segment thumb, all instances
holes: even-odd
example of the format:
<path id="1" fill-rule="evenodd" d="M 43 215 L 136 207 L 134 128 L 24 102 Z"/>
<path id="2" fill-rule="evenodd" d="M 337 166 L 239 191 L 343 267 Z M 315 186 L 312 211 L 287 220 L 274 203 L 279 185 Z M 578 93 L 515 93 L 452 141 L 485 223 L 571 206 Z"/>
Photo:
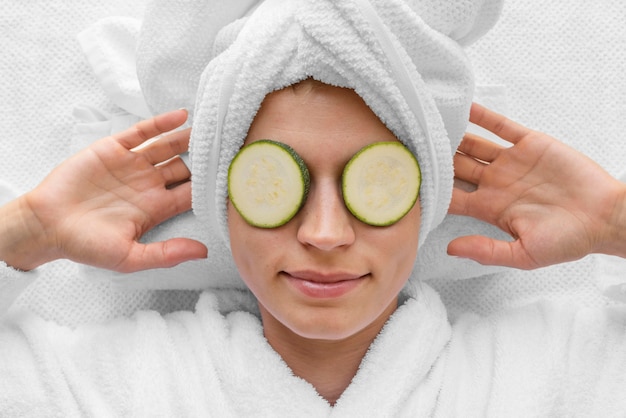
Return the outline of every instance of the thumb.
<path id="1" fill-rule="evenodd" d="M 168 268 L 173 267 L 183 262 L 188 261 L 206 258 L 208 253 L 206 246 L 200 242 L 195 240 L 184 238 L 175 238 L 164 241 L 146 244 L 137 242 L 132 246 L 126 259 L 114 268 L 117 272 L 127 273 L 150 269 L 161 268 Z"/>
<path id="2" fill-rule="evenodd" d="M 449 255 L 458 257 L 471 259 L 483 265 L 488 265 L 512 267 L 522 269 L 529 269 L 534 268 L 534 264 L 523 247 L 520 240 L 511 241 L 511 242 L 499 240 L 479 235 L 471 235 L 457 238 L 451 241 L 448 245 L 447 251 Z"/>

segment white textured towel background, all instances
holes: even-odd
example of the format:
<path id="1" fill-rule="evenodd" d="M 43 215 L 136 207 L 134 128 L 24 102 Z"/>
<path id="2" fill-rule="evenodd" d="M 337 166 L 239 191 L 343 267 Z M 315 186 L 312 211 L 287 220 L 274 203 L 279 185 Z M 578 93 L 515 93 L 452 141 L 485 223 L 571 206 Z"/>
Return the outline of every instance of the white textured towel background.
<path id="1" fill-rule="evenodd" d="M 560 0 L 549 2 L 534 0 L 510 0 L 505 2 L 502 16 L 495 28 L 468 50 L 474 64 L 481 100 L 526 125 L 546 132 L 583 151 L 616 176 L 623 171 L 626 154 L 624 135 L 626 108 L 626 28 L 626 4 L 621 0 Z M 24 192 L 34 186 L 75 148 L 74 131 L 77 125 L 72 113 L 77 106 L 84 105 L 99 109 L 106 114 L 120 112 L 104 94 L 80 50 L 76 35 L 95 21 L 107 16 L 141 17 L 143 1 L 71 2 L 60 0 L 4 0 L 0 21 L 0 49 L 3 55 L 0 64 L 0 149 L 2 156 L 0 179 L 12 187 L 0 189 Z M 68 324 L 105 319 L 141 308 L 153 308 L 162 312 L 192 307 L 197 295 L 189 291 L 149 291 L 122 289 L 107 283 L 96 283 L 82 280 L 77 265 L 60 260 L 43 268 L 39 278 L 15 304 L 28 306 L 44 316 Z M 557 298 L 567 297 L 588 305 L 606 303 L 596 285 L 603 264 L 597 256 L 581 261 L 530 272 L 513 271 L 461 281 L 432 282 L 452 313 L 467 309 L 483 313 L 528 302 L 542 297 Z M 620 264 L 611 266 L 611 274 L 622 274 Z"/>

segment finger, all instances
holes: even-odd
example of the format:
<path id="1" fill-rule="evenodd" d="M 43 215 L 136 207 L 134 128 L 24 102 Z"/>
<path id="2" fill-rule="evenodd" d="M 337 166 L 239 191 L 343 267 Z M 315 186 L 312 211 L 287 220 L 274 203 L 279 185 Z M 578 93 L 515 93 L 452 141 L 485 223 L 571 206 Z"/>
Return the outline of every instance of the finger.
<path id="1" fill-rule="evenodd" d="M 448 210 L 448 214 L 467 216 L 469 216 L 468 211 L 468 204 L 470 196 L 470 192 L 456 188 L 453 188 L 452 197 Z"/>
<path id="2" fill-rule="evenodd" d="M 521 269 L 531 269 L 539 267 L 528 256 L 519 240 L 508 242 L 477 235 L 460 237 L 455 239 L 449 243 L 447 251 L 449 255 L 471 259 L 483 265 L 503 266 Z"/>
<path id="3" fill-rule="evenodd" d="M 503 139 L 514 144 L 531 132 L 531 130 L 509 119 L 502 115 L 492 111 L 476 103 L 473 102 L 470 113 L 470 122 L 482 127 L 493 133 Z"/>
<path id="4" fill-rule="evenodd" d="M 160 138 L 156 141 L 150 143 L 144 147 L 133 150 L 144 155 L 149 162 L 154 165 L 170 159 L 187 151 L 188 150 L 191 128 L 181 130 Z"/>
<path id="5" fill-rule="evenodd" d="M 463 154 L 457 152 L 454 157 L 454 167 L 455 177 L 457 178 L 473 184 L 478 185 L 487 164 Z"/>
<path id="6" fill-rule="evenodd" d="M 496 159 L 504 147 L 493 142 L 471 133 L 466 133 L 457 150 L 460 152 L 478 160 L 486 162 L 491 162 Z"/>
<path id="7" fill-rule="evenodd" d="M 150 216 L 151 222 L 146 226 L 146 230 L 166 221 L 178 215 L 188 211 L 192 208 L 191 195 L 191 181 L 180 183 L 175 186 L 163 190 L 158 196 L 156 203 L 152 203 L 146 206 L 145 210 Z"/>
<path id="8" fill-rule="evenodd" d="M 181 182 L 186 181 L 190 178 L 191 174 L 187 166 L 180 157 L 177 156 L 157 166 L 158 171 L 162 176 L 165 182 L 166 186 L 171 186 Z"/>
<path id="9" fill-rule="evenodd" d="M 154 218 L 157 225 L 173 217 L 188 211 L 192 208 L 191 193 L 191 182 L 187 181 L 165 191 L 165 195 L 159 208 L 155 208 L 158 212 L 155 211 Z"/>
<path id="10" fill-rule="evenodd" d="M 146 141 L 163 133 L 171 131 L 179 127 L 186 121 L 188 114 L 186 110 L 182 109 L 161 114 L 153 118 L 139 122 L 130 128 L 113 136 L 118 142 L 128 149 L 134 148 Z"/>
<path id="11" fill-rule="evenodd" d="M 116 270 L 120 272 L 127 273 L 143 270 L 158 268 L 169 268 L 177 265 L 183 262 L 206 258 L 208 251 L 206 246 L 198 241 L 185 238 L 173 238 L 165 241 L 145 244 L 137 243 L 131 247 L 130 253 L 123 263 L 117 266 Z"/>
<path id="12" fill-rule="evenodd" d="M 490 208 L 488 207 L 489 203 L 482 198 L 478 191 L 467 191 L 454 186 L 452 194 L 452 198 L 448 209 L 448 213 L 454 215 L 459 215 L 471 217 L 491 224 L 492 220 L 488 218 L 491 214 Z"/>

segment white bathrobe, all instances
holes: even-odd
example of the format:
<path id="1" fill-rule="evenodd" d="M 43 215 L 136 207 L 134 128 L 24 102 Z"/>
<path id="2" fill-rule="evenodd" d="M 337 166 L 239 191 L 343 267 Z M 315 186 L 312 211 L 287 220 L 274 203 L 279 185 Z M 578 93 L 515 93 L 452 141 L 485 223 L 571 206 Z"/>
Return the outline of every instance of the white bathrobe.
<path id="1" fill-rule="evenodd" d="M 164 316 L 151 311 L 138 312 L 132 317 L 70 329 L 21 311 L 5 316 L 0 329 L 0 417 L 193 417 L 198 416 L 233 417 L 406 417 L 613 417 L 626 416 L 626 310 L 623 305 L 594 311 L 550 304 L 537 304 L 484 318 L 466 313 L 451 325 L 438 295 L 425 285 L 404 297 L 401 305 L 371 346 L 354 379 L 333 408 L 308 383 L 295 375 L 265 340 L 253 297 L 248 292 L 237 290 L 205 292 L 201 296 L 194 312 L 179 312 Z M 21 275 L 3 267 L 0 283 L 16 283 Z"/>

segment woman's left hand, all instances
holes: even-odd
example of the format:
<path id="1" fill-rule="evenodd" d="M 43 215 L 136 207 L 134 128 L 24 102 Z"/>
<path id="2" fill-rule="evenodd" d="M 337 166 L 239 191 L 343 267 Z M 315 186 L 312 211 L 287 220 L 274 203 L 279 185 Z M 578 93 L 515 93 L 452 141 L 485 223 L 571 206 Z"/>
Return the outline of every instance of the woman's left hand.
<path id="1" fill-rule="evenodd" d="M 470 216 L 495 225 L 512 236 L 512 241 L 501 241 L 482 236 L 468 236 L 455 239 L 448 246 L 448 254 L 473 259 L 483 264 L 508 266 L 524 269 L 531 269 L 578 259 L 594 252 L 622 255 L 626 255 L 624 240 L 626 225 L 626 187 L 589 158 L 568 146 L 543 133 L 531 130 L 481 106 L 473 104 L 469 120 L 513 144 L 509 149 L 472 134 L 466 134 L 455 157 L 455 173 L 457 178 L 476 185 L 477 189 L 471 192 L 455 189 L 449 213 Z"/>

